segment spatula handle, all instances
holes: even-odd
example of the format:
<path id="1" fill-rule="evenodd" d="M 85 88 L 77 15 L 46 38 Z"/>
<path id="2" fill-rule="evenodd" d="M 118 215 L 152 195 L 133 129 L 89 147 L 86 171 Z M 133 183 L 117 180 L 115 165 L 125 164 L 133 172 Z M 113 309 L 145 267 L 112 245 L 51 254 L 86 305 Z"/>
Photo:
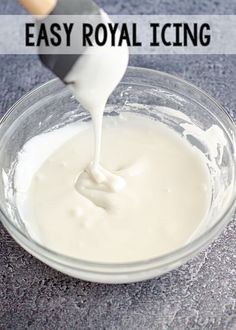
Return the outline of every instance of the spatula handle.
<path id="1" fill-rule="evenodd" d="M 49 14 L 55 7 L 57 3 L 57 0 L 18 0 L 21 5 L 31 14 L 34 15 L 45 16 Z"/>

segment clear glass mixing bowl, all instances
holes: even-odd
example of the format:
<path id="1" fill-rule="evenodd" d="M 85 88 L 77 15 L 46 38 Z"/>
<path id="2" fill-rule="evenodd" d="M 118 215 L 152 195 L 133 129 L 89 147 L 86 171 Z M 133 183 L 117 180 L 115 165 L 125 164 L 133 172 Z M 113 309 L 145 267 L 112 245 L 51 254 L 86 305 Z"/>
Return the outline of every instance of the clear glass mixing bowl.
<path id="1" fill-rule="evenodd" d="M 205 224 L 192 241 L 180 248 L 170 253 L 152 259 L 126 263 L 96 263 L 69 257 L 48 249 L 34 241 L 28 234 L 25 226 L 17 211 L 14 193 L 14 173 L 16 166 L 17 154 L 28 140 L 34 136 L 57 127 L 60 127 L 77 120 L 90 120 L 88 113 L 82 109 L 65 86 L 57 79 L 48 82 L 30 92 L 18 101 L 6 114 L 1 120 L 0 129 L 0 214 L 2 223 L 14 239 L 31 254 L 52 267 L 64 273 L 85 280 L 108 283 L 124 283 L 138 281 L 158 276 L 177 267 L 193 256 L 209 243 L 222 229 L 230 219 L 234 211 L 236 196 L 235 174 L 236 170 L 235 144 L 236 130 L 235 125 L 220 105 L 204 92 L 189 83 L 171 75 L 148 69 L 130 67 L 122 80 L 110 98 L 105 113 L 106 117 L 129 111 L 136 112 L 163 122 L 180 134 L 184 134 L 183 124 L 187 123 L 189 119 L 204 133 L 213 125 L 217 125 L 222 133 L 214 135 L 215 151 L 211 153 L 207 133 L 202 140 L 195 136 L 187 135 L 187 139 L 204 153 L 209 162 L 214 161 L 218 170 L 216 171 L 209 165 L 213 186 L 211 207 Z M 169 107 L 178 111 L 160 111 L 157 106 Z"/>

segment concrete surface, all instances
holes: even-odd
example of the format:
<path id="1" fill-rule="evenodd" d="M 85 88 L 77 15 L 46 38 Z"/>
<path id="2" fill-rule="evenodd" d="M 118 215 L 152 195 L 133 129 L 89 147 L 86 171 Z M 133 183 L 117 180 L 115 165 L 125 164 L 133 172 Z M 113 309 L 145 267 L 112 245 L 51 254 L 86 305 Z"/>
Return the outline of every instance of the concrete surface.
<path id="1" fill-rule="evenodd" d="M 236 329 L 236 217 L 232 221 L 218 239 L 213 242 L 210 247 L 183 266 L 159 278 L 136 284 L 122 285 L 102 285 L 88 283 L 70 278 L 51 269 L 32 257 L 16 244 L 0 224 L 0 329 L 104 329 L 210 329 L 221 330 Z M 182 77 L 204 89 L 221 103 L 236 120 L 236 56 L 132 56 L 129 64 L 162 70 Z M 194 14 L 236 14 L 236 0 L 230 0 L 164 0 L 100 0 L 99 2 L 109 12 L 115 14 Z M 0 56 L 0 110 L 2 114 L 20 97 L 38 84 L 49 79 L 52 75 L 42 67 L 37 58 L 33 56 Z M 14 0 L 0 0 L 0 14 L 15 14 L 23 12 Z"/>

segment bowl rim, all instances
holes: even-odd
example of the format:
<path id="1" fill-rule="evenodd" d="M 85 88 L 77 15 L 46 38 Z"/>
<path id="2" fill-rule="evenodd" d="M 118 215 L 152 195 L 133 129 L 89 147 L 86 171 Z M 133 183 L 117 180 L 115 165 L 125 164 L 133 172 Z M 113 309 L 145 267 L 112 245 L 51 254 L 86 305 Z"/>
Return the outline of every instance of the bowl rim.
<path id="1" fill-rule="evenodd" d="M 83 270 L 89 268 L 90 273 L 104 274 L 105 270 L 117 269 L 119 275 L 125 274 L 135 273 L 143 271 L 142 266 L 150 266 L 146 270 L 162 268 L 184 259 L 185 260 L 203 247 L 209 242 L 216 231 L 223 228 L 224 224 L 229 222 L 231 218 L 225 220 L 226 216 L 232 212 L 236 206 L 236 172 L 233 179 L 233 191 L 227 208 L 212 226 L 211 226 L 198 237 L 177 249 L 159 256 L 150 258 L 149 259 L 127 262 L 97 262 L 85 260 L 65 255 L 48 248 L 33 239 L 23 232 L 10 220 L 3 210 L 2 205 L 0 205 L 0 219 L 6 229 L 10 231 L 10 233 L 16 231 L 21 238 L 33 245 L 33 249 L 43 257 L 53 261 L 57 258 L 56 262 L 64 266 Z M 127 71 L 133 71 L 158 75 L 173 80 L 177 81 L 192 88 L 192 89 L 208 98 L 222 113 L 228 121 L 230 128 L 236 142 L 236 126 L 234 121 L 231 117 L 217 101 L 207 93 L 193 84 L 177 76 L 157 70 L 141 67 L 128 66 Z M 0 130 L 2 124 L 7 120 L 8 116 L 14 112 L 15 108 L 25 100 L 42 89 L 49 85 L 52 85 L 59 81 L 57 77 L 37 86 L 25 94 L 9 108 L 0 120 Z M 111 277 L 115 272 L 109 273 Z M 103 268 L 103 270 L 99 272 L 99 268 Z M 126 269 L 122 274 L 122 268 Z M 121 81 L 124 85 L 126 83 Z M 44 251 L 47 255 L 42 253 Z"/>

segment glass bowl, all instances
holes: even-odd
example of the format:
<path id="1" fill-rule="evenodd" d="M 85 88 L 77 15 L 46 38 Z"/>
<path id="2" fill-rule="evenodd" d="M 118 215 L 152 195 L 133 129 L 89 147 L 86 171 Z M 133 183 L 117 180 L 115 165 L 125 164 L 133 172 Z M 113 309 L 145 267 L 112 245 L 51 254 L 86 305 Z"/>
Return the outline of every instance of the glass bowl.
<path id="1" fill-rule="evenodd" d="M 236 170 L 235 142 L 236 132 L 235 124 L 220 105 L 204 92 L 186 81 L 165 73 L 142 68 L 129 67 L 123 79 L 109 99 L 105 112 L 105 116 L 113 116 L 123 112 L 136 112 L 146 116 L 151 116 L 157 121 L 161 121 L 189 140 L 193 145 L 201 151 L 208 163 L 212 184 L 212 199 L 210 209 L 206 220 L 204 224 L 186 245 L 170 253 L 147 260 L 125 263 L 96 263 L 69 257 L 46 248 L 35 241 L 28 233 L 23 221 L 18 213 L 15 201 L 14 176 L 18 153 L 26 142 L 34 136 L 78 120 L 80 121 L 91 120 L 89 115 L 77 102 L 72 96 L 69 90 L 57 79 L 52 80 L 40 86 L 20 99 L 6 114 L 1 120 L 0 129 L 0 214 L 2 223 L 13 238 L 30 253 L 48 265 L 64 273 L 74 277 L 90 281 L 106 283 L 122 283 L 133 282 L 148 279 L 162 274 L 181 265 L 193 256 L 214 239 L 230 219 L 234 211 L 236 198 L 235 174 Z M 201 134 L 186 134 L 187 125 L 194 125 Z M 218 130 L 212 131 L 212 127 Z"/>

